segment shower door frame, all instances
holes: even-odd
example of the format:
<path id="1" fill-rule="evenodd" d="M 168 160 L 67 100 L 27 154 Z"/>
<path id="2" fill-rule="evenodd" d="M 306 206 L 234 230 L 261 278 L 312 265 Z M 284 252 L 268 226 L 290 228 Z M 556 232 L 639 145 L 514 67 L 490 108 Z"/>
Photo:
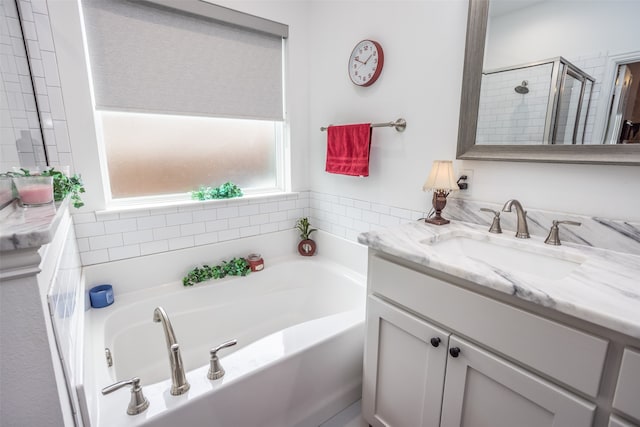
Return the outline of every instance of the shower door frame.
<path id="1" fill-rule="evenodd" d="M 557 123 L 558 108 L 561 96 L 564 92 L 565 84 L 567 75 L 581 82 L 581 88 L 576 115 L 576 120 L 573 131 L 571 145 L 577 145 L 576 139 L 580 125 L 580 118 L 585 91 L 586 81 L 590 81 L 591 83 L 587 105 L 587 114 L 583 123 L 582 136 L 580 144 L 584 144 L 584 140 L 593 90 L 595 83 L 595 79 L 562 57 L 559 57 L 554 59 L 554 66 L 552 80 L 552 84 L 550 90 L 550 103 L 553 95 L 553 111 L 551 121 L 548 121 L 549 129 L 553 129 L 553 132 L 547 133 L 547 128 L 545 128 L 545 144 L 560 145 L 570 145 L 568 144 L 556 144 L 558 128 Z M 560 87 L 556 86 L 559 79 L 560 81 Z"/>

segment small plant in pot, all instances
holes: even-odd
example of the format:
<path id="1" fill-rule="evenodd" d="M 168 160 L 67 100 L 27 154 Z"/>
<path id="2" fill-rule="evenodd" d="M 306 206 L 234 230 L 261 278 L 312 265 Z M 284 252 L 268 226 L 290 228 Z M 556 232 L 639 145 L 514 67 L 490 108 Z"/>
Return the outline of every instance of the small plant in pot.
<path id="1" fill-rule="evenodd" d="M 296 228 L 300 231 L 300 236 L 301 240 L 298 245 L 298 252 L 303 256 L 311 256 L 315 254 L 316 250 L 316 244 L 310 237 L 311 233 L 318 230 L 310 227 L 309 218 L 305 217 L 298 220 L 296 224 Z"/>

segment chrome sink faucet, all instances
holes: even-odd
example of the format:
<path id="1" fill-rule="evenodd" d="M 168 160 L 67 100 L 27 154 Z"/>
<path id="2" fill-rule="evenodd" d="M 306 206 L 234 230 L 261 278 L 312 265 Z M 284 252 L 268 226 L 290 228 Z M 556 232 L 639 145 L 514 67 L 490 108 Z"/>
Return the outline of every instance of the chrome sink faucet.
<path id="1" fill-rule="evenodd" d="M 186 377 L 179 347 L 170 321 L 165 311 L 162 307 L 155 307 L 153 315 L 153 322 L 161 322 L 164 330 L 169 357 L 171 372 L 172 386 L 170 391 L 171 395 L 180 395 L 188 391 L 190 387 Z"/>
<path id="2" fill-rule="evenodd" d="M 519 201 L 514 199 L 512 199 L 507 201 L 503 207 L 502 212 L 511 212 L 512 205 L 516 208 L 517 220 L 517 225 L 516 238 L 530 238 L 530 234 L 529 234 L 526 215 L 527 213 L 524 209 Z"/>

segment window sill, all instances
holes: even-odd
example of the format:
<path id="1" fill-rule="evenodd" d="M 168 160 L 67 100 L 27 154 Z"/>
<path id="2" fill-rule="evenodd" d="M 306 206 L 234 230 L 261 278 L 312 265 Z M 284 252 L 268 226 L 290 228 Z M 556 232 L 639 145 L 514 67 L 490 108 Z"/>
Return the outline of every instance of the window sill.
<path id="1" fill-rule="evenodd" d="M 194 210 L 232 206 L 240 206 L 244 205 L 298 199 L 301 192 L 270 192 L 266 193 L 251 194 L 236 198 L 204 200 L 205 201 L 185 199 L 183 195 L 168 196 L 164 198 L 157 197 L 129 199 L 111 203 L 106 209 L 94 212 L 98 219 L 116 214 L 127 213 L 134 214 L 138 212 L 147 211 L 154 212 L 168 209 L 187 210 Z"/>

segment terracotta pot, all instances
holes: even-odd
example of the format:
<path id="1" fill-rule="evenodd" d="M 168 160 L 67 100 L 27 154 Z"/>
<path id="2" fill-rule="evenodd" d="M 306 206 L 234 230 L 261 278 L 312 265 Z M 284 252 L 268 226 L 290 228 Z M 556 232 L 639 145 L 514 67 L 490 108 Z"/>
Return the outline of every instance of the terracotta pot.
<path id="1" fill-rule="evenodd" d="M 299 242 L 298 247 L 298 251 L 300 255 L 305 256 L 311 256 L 315 254 L 316 250 L 316 244 L 313 240 L 309 239 L 307 239 Z"/>

